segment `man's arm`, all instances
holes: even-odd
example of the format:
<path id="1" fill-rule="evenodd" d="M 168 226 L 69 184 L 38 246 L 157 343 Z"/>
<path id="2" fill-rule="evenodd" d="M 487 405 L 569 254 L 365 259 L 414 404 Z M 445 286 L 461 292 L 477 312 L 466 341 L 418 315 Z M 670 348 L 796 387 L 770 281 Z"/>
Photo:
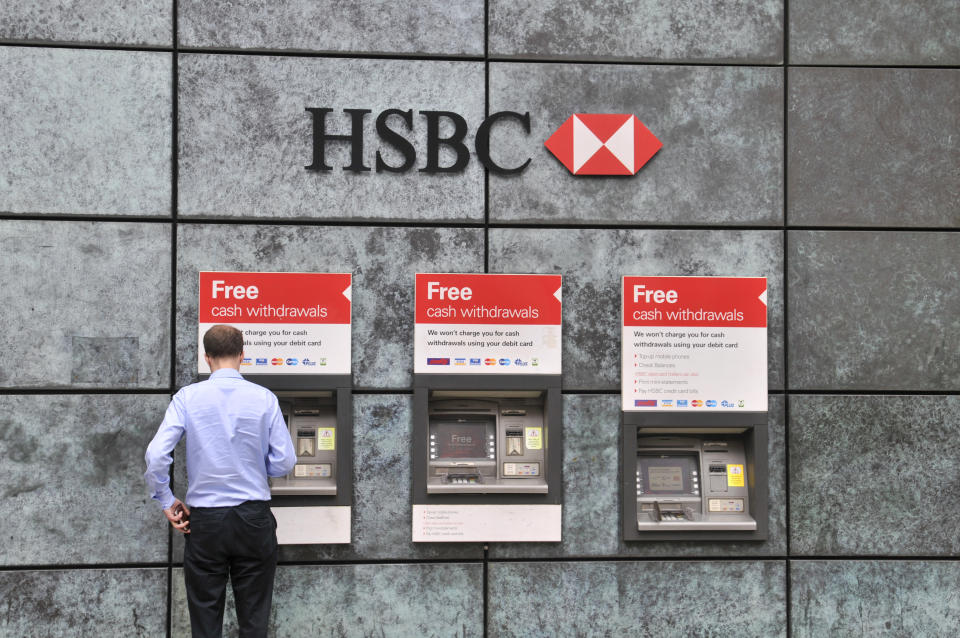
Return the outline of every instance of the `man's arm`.
<path id="1" fill-rule="evenodd" d="M 172 509 L 177 502 L 169 486 L 169 469 L 172 462 L 172 452 L 183 435 L 185 427 L 184 410 L 181 394 L 177 393 L 168 407 L 164 418 L 155 436 L 146 450 L 145 459 L 147 467 L 144 477 L 151 498 L 157 501 L 164 510 L 172 510 L 168 517 L 174 513 Z"/>
<path id="2" fill-rule="evenodd" d="M 295 449 L 278 403 L 273 396 L 270 418 L 269 435 L 269 447 L 265 461 L 267 474 L 271 477 L 279 477 L 284 476 L 290 472 L 296 463 Z"/>

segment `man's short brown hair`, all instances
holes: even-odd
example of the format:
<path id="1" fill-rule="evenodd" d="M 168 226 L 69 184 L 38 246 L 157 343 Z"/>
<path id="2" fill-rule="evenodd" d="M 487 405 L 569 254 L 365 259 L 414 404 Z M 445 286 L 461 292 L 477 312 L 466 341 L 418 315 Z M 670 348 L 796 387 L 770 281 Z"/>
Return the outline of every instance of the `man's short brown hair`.
<path id="1" fill-rule="evenodd" d="M 238 357 L 243 351 L 243 333 L 234 326 L 220 324 L 212 326 L 203 336 L 204 353 L 212 359 L 218 359 L 226 357 Z"/>

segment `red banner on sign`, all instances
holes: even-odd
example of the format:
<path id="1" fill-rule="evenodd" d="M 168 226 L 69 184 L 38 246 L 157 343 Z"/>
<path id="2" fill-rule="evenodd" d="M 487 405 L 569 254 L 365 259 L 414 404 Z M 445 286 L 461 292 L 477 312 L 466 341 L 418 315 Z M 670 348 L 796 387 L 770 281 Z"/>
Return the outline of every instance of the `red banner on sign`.
<path id="1" fill-rule="evenodd" d="M 416 324 L 474 324 L 561 325 L 561 303 L 560 294 L 562 279 L 561 275 L 467 274 L 421 274 L 417 273 L 415 286 L 416 302 Z"/>
<path id="2" fill-rule="evenodd" d="M 623 277 L 623 326 L 704 327 L 767 327 L 766 277 L 652 277 Z"/>
<path id="3" fill-rule="evenodd" d="M 199 322 L 234 324 L 246 323 L 279 324 L 349 324 L 351 320 L 351 302 L 350 297 L 351 273 L 275 273 L 253 272 L 199 272 Z"/>

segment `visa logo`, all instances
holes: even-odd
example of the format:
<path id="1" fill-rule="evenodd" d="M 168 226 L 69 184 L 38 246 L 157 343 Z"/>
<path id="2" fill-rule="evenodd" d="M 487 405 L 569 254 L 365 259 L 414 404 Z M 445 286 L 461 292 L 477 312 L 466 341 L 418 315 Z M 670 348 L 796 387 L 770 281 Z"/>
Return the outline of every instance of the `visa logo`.
<path id="1" fill-rule="evenodd" d="M 268 365 L 268 359 L 266 358 L 258 358 L 260 357 L 256 358 L 256 365 L 260 366 L 263 365 Z"/>
<path id="2" fill-rule="evenodd" d="M 676 402 L 676 406 L 679 407 L 688 407 L 688 400 L 684 399 L 678 399 Z"/>
<path id="3" fill-rule="evenodd" d="M 473 366 L 477 366 L 481 365 L 482 362 L 480 358 L 471 358 L 470 361 L 470 365 Z"/>

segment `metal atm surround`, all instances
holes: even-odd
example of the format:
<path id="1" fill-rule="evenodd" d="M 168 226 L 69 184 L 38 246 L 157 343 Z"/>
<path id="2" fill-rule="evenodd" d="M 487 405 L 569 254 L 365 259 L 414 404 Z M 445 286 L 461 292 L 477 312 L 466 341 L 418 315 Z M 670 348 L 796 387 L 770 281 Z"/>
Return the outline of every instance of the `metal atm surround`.
<path id="1" fill-rule="evenodd" d="M 413 504 L 562 504 L 562 441 L 560 375 L 458 375 L 415 375 L 413 445 Z M 455 461 L 430 458 L 431 416 L 441 418 L 448 410 L 451 417 L 477 430 L 483 427 L 485 446 L 493 433 L 497 459 L 489 459 L 487 455 L 464 458 L 462 477 L 456 478 Z M 512 470 L 519 473 L 535 463 L 540 463 L 541 478 L 512 478 L 504 476 L 504 466 L 515 458 L 507 456 L 507 429 L 521 430 L 524 426 L 511 424 L 510 419 L 521 419 L 521 411 L 531 418 L 539 418 L 538 412 L 542 411 L 543 443 L 540 457 L 519 445 L 522 453 L 516 456 Z M 437 472 L 439 465 L 454 477 L 447 481 L 429 480 L 428 474 Z"/>
<path id="2" fill-rule="evenodd" d="M 639 412 L 622 412 L 621 483 L 622 505 L 622 533 L 625 541 L 765 541 L 768 534 L 768 414 L 764 412 L 739 413 Z M 650 498 L 642 499 L 638 494 L 638 474 L 641 456 L 656 456 L 657 447 L 639 447 L 641 437 L 662 437 L 655 445 L 662 451 L 679 457 L 696 455 L 700 461 L 697 470 L 701 485 L 710 480 L 710 473 L 699 468 L 709 467 L 709 459 L 689 443 L 696 440 L 731 441 L 734 449 L 741 444 L 744 456 L 746 477 L 744 498 L 751 516 L 756 522 L 755 530 L 731 529 L 742 525 L 717 523 L 718 529 L 703 529 L 704 524 L 669 521 L 669 514 L 657 531 L 639 531 L 638 526 L 638 500 L 655 500 Z M 661 500 L 670 502 L 670 507 L 680 508 L 685 500 L 705 503 L 707 494 L 701 488 L 697 496 L 670 496 Z M 730 519 L 742 518 L 731 514 Z"/>
<path id="3" fill-rule="evenodd" d="M 271 507 L 352 506 L 353 446 L 353 416 L 351 375 L 269 375 L 245 374 L 241 371 L 244 379 L 270 389 L 277 396 L 286 420 L 288 416 L 287 408 L 298 399 L 326 407 L 333 413 L 323 419 L 336 426 L 335 457 L 332 461 L 333 480 L 318 482 L 322 484 L 297 489 L 294 472 L 279 481 L 271 480 Z M 297 436 L 292 432 L 292 438 L 296 450 Z M 280 483 L 282 487 L 275 491 L 274 483 Z M 210 376 L 201 374 L 201 381 Z"/>

